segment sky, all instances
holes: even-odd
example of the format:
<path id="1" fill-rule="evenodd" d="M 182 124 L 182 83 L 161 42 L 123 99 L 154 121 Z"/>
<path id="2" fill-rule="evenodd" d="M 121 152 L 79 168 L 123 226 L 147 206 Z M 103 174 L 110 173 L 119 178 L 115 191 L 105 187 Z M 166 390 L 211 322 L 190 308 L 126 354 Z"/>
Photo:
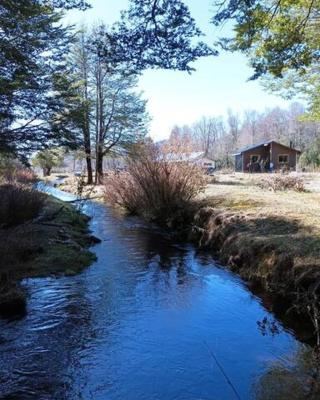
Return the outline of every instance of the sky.
<path id="1" fill-rule="evenodd" d="M 247 81 L 252 73 L 245 56 L 239 53 L 229 53 L 223 52 L 218 57 L 203 58 L 192 64 L 196 71 L 191 74 L 177 71 L 151 70 L 145 71 L 140 79 L 139 87 L 148 101 L 148 110 L 152 119 L 150 125 L 150 136 L 156 140 L 164 139 L 168 137 L 174 125 L 192 124 L 203 116 L 225 116 L 229 108 L 240 114 L 249 109 L 254 109 L 259 111 L 276 106 L 287 107 L 288 102 L 278 97 L 265 92 L 258 81 Z M 77 11 L 69 12 L 65 18 L 67 23 L 91 25 L 102 21 L 109 25 L 118 19 L 121 9 L 127 8 L 128 0 L 91 0 L 92 9 L 83 12 Z M 213 14 L 212 0 L 185 0 L 198 25 L 207 36 L 203 39 L 211 45 L 222 33 L 208 21 Z"/>

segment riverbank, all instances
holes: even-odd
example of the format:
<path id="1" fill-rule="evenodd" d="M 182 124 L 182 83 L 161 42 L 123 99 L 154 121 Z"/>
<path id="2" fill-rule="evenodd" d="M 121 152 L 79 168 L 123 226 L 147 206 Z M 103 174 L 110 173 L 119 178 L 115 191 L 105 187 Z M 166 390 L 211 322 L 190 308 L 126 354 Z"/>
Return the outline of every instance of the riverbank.
<path id="1" fill-rule="evenodd" d="M 73 206 L 48 195 L 45 195 L 45 203 L 40 215 L 36 219 L 14 226 L 0 229 L 1 279 L 0 314 L 7 316 L 25 311 L 27 295 L 20 282 L 24 279 L 51 276 L 72 275 L 80 272 L 94 261 L 97 257 L 88 249 L 97 240 L 91 236 L 88 226 L 89 217 L 82 214 Z"/>
<path id="2" fill-rule="evenodd" d="M 86 176 L 76 176 L 71 173 L 60 174 L 58 173 L 54 173 L 45 178 L 45 182 L 48 182 L 49 184 L 53 184 L 61 190 L 75 195 L 80 196 L 89 200 L 91 199 L 96 201 L 99 200 L 103 201 L 104 195 L 104 185 L 86 185 Z M 55 183 L 58 181 L 60 183 Z"/>
<path id="3" fill-rule="evenodd" d="M 200 247 L 212 250 L 222 263 L 228 266 L 248 282 L 252 286 L 261 288 L 277 298 L 281 298 L 286 301 L 285 311 L 298 312 L 306 315 L 311 306 L 316 313 L 319 308 L 318 300 L 320 281 L 320 195 L 316 189 L 319 185 L 312 186 L 307 184 L 310 180 L 303 178 L 306 182 L 307 191 L 303 192 L 287 191 L 273 191 L 259 188 L 259 182 L 266 177 L 259 175 L 231 174 L 233 175 L 217 175 L 215 182 L 207 186 L 201 198 L 205 205 L 196 214 L 191 236 Z M 319 180 L 319 176 L 313 176 L 313 182 Z"/>

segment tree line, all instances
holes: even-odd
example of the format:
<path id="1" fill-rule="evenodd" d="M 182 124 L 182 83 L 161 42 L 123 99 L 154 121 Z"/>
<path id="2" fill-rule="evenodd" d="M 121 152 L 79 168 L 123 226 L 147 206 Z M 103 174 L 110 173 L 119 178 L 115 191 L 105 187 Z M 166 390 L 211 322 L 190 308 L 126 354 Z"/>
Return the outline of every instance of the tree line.
<path id="1" fill-rule="evenodd" d="M 275 140 L 288 146 L 292 146 L 302 151 L 302 162 L 304 166 L 310 165 L 316 167 L 320 167 L 320 140 L 320 123 L 311 121 L 305 119 L 306 109 L 301 103 L 292 103 L 287 109 L 277 107 L 260 112 L 255 110 L 247 110 L 241 115 L 229 109 L 226 116 L 203 117 L 191 125 L 175 126 L 172 130 L 170 136 L 169 141 L 173 142 L 184 143 L 185 147 L 195 151 L 202 151 L 204 155 L 217 161 L 223 167 L 231 166 L 233 162 L 232 154 L 239 148 L 247 145 L 254 144 L 269 140 Z"/>

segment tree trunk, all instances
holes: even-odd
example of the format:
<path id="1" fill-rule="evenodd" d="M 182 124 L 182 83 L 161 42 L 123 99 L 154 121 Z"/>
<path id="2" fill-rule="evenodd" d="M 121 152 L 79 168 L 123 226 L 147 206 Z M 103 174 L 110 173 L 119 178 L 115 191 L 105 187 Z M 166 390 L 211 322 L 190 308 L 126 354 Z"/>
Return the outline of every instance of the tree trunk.
<path id="1" fill-rule="evenodd" d="M 87 183 L 88 185 L 92 185 L 93 183 L 93 173 L 91 160 L 91 156 L 86 155 L 88 156 L 86 156 L 87 173 Z"/>
<path id="2" fill-rule="evenodd" d="M 103 153 L 99 147 L 97 152 L 96 159 L 96 184 L 103 184 Z"/>
<path id="3" fill-rule="evenodd" d="M 44 167 L 43 170 L 43 176 L 46 177 L 51 175 L 51 168 L 49 167 Z"/>
<path id="4" fill-rule="evenodd" d="M 87 177 L 87 184 L 89 185 L 93 184 L 93 172 L 92 168 L 91 151 L 91 141 L 89 128 L 88 130 L 84 130 L 83 135 L 84 133 L 84 145 L 86 157 Z"/>
<path id="5" fill-rule="evenodd" d="M 93 176 L 91 156 L 91 147 L 90 124 L 90 118 L 89 99 L 88 84 L 89 86 L 88 79 L 88 57 L 87 50 L 85 44 L 85 38 L 82 32 L 81 40 L 82 62 L 82 70 L 84 82 L 84 91 L 83 95 L 84 97 L 85 105 L 83 117 L 83 138 L 84 148 L 86 156 L 87 178 L 87 184 L 93 184 Z"/>
<path id="6" fill-rule="evenodd" d="M 98 57 L 96 69 L 96 131 L 96 160 L 95 183 L 98 184 L 103 184 L 103 168 L 104 146 L 104 125 L 105 121 L 104 110 L 105 103 L 104 105 L 103 87 L 103 74 L 101 61 L 99 55 Z"/>

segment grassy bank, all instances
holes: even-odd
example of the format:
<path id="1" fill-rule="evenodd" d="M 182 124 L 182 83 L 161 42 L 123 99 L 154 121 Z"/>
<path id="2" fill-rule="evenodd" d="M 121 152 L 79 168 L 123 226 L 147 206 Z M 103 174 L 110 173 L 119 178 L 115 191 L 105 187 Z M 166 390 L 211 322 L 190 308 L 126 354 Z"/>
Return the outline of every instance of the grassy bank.
<path id="1" fill-rule="evenodd" d="M 21 224 L 0 228 L 1 284 L 0 307 L 0 314 L 9 315 L 24 308 L 27 295 L 20 284 L 22 279 L 29 278 L 68 275 L 73 275 L 81 271 L 95 260 L 95 255 L 87 249 L 95 242 L 88 229 L 88 217 L 79 213 L 74 207 L 45 194 L 44 206 L 38 217 Z"/>
<path id="2" fill-rule="evenodd" d="M 272 191 L 258 187 L 264 176 L 256 175 L 233 174 L 231 175 L 218 175 L 215 182 L 207 186 L 202 198 L 205 205 L 196 215 L 193 236 L 200 246 L 213 250 L 220 260 L 248 281 L 259 285 L 274 295 L 289 299 L 294 308 L 303 313 L 310 312 L 312 318 L 319 308 L 320 266 L 320 193 L 318 192 L 320 177 L 315 175 L 311 178 L 302 176 L 306 184 L 307 191 L 303 192 L 287 191 Z"/>

